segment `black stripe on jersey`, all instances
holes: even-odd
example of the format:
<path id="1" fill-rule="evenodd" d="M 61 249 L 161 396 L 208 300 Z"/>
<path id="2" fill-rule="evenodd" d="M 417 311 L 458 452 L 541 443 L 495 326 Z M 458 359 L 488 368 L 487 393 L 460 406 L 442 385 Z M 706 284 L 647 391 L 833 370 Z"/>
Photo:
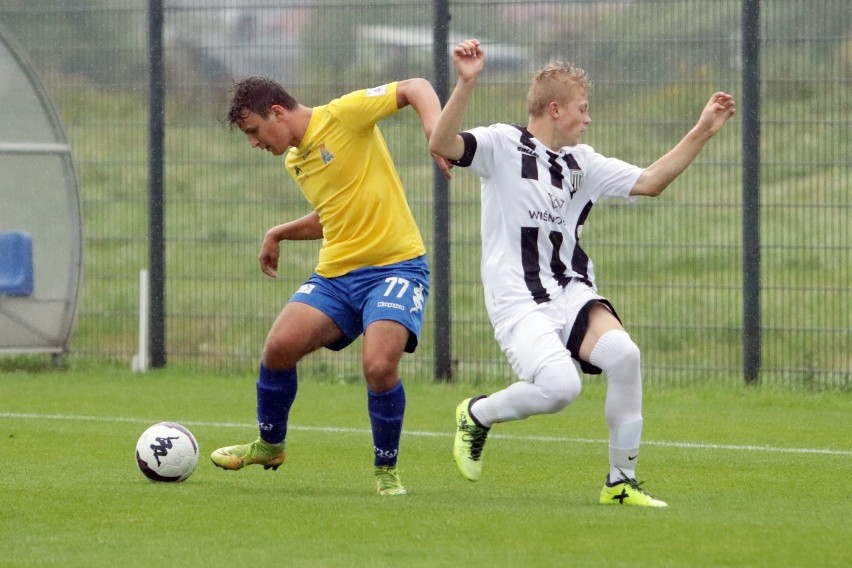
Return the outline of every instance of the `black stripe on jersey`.
<path id="1" fill-rule="evenodd" d="M 560 156 L 549 151 L 546 151 L 548 157 L 548 161 L 550 165 L 549 170 L 551 182 L 551 185 L 559 189 L 563 189 L 563 181 L 564 177 L 562 171 L 562 166 L 557 161 Z"/>
<path id="2" fill-rule="evenodd" d="M 468 132 L 461 132 L 460 135 L 464 142 L 464 152 L 461 158 L 457 160 L 450 160 L 451 163 L 460 167 L 469 167 L 471 164 L 477 149 L 477 144 L 475 136 Z"/>
<path id="3" fill-rule="evenodd" d="M 589 201 L 584 208 L 579 217 L 575 229 L 575 239 L 576 245 L 572 254 L 572 269 L 579 277 L 585 283 L 590 286 L 592 285 L 591 281 L 588 276 L 589 257 L 580 246 L 579 241 L 580 240 L 579 229 L 585 222 L 594 203 Z"/>
<path id="4" fill-rule="evenodd" d="M 528 289 L 531 293 L 534 300 L 537 304 L 548 302 L 550 298 L 541 281 L 540 274 L 538 242 L 539 229 L 536 227 L 521 227 L 521 256 L 525 282 Z"/>
<path id="5" fill-rule="evenodd" d="M 529 155 L 525 153 L 521 156 L 521 177 L 524 179 L 538 180 L 538 175 L 537 158 L 533 155 Z M 521 132 L 520 142 L 534 153 L 536 148 L 535 144 L 532 140 L 532 136 L 526 129 L 526 128 L 515 125 Z"/>
<path id="6" fill-rule="evenodd" d="M 568 166 L 569 170 L 580 170 L 579 165 L 573 155 L 569 153 L 565 157 L 566 162 Z"/>
<path id="7" fill-rule="evenodd" d="M 548 235 L 552 246 L 552 253 L 550 263 L 550 268 L 559 285 L 564 288 L 570 282 L 571 278 L 566 274 L 567 268 L 560 257 L 560 253 L 564 238 L 562 233 L 557 231 L 553 231 Z"/>

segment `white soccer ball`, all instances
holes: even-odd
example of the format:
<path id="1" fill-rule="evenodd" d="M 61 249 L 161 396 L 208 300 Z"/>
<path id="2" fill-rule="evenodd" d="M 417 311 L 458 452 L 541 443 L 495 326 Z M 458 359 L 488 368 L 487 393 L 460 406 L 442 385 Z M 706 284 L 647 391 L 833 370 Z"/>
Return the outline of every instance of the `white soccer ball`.
<path id="1" fill-rule="evenodd" d="M 197 441 L 191 432 L 180 424 L 168 422 L 162 422 L 153 425 L 143 432 L 136 445 L 136 462 L 141 472 L 148 478 L 154 481 L 167 482 L 181 482 L 188 478 L 194 471 L 198 462 L 199 452 Z"/>

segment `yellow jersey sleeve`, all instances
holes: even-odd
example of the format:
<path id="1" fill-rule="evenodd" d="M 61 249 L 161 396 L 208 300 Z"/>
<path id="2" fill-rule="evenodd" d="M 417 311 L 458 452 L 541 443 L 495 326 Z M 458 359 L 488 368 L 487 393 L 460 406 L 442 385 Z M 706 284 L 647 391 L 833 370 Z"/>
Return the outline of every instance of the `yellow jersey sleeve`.
<path id="1" fill-rule="evenodd" d="M 316 272 L 323 277 L 336 277 L 366 266 L 384 266 L 426 254 L 422 237 L 408 206 L 401 181 L 383 137 L 376 122 L 397 112 L 396 82 L 382 86 L 350 93 L 323 106 L 314 107 L 308 128 L 300 145 L 290 149 L 285 159 L 286 168 L 314 209 L 318 212 L 323 225 L 324 237 Z"/>

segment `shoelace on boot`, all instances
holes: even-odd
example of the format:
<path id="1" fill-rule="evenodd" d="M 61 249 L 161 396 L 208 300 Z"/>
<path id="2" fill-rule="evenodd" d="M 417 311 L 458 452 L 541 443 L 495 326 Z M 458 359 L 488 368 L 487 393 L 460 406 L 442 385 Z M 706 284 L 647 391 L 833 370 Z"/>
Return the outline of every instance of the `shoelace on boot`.
<path id="1" fill-rule="evenodd" d="M 488 430 L 474 425 L 469 425 L 464 428 L 465 433 L 462 438 L 466 443 L 470 443 L 470 458 L 477 462 L 481 457 L 482 451 L 487 438 Z"/>

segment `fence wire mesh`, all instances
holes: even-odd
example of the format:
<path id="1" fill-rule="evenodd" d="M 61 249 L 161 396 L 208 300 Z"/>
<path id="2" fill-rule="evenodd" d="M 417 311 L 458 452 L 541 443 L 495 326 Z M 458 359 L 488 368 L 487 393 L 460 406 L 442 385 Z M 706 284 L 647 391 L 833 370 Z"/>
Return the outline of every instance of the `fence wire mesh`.
<path id="1" fill-rule="evenodd" d="M 284 83 L 300 102 L 312 107 L 350 91 L 408 77 L 433 77 L 432 11 L 424 2 L 165 0 L 166 119 L 165 188 L 167 345 L 169 361 L 237 370 L 256 365 L 266 333 L 279 309 L 315 266 L 318 242 L 284 243 L 278 281 L 261 276 L 256 259 L 263 233 L 271 226 L 309 212 L 309 207 L 278 161 L 249 148 L 241 134 L 224 125 L 230 80 L 253 74 L 271 75 Z M 852 71 L 852 19 L 847 0 L 766 0 L 761 3 L 761 190 L 760 194 L 762 381 L 847 388 L 850 370 L 850 264 L 850 75 Z M 568 60 L 586 69 L 594 85 L 590 97 L 593 123 L 583 140 L 600 152 L 644 167 L 671 148 L 689 130 L 710 93 L 724 89 L 738 98 L 742 90 L 742 0 L 451 1 L 450 44 L 463 37 L 479 37 L 490 59 L 466 118 L 466 127 L 502 122 L 526 123 L 526 89 L 531 73 L 551 59 Z M 4 0 L 0 20 L 25 48 L 56 104 L 70 139 L 81 184 L 84 213 L 84 285 L 71 356 L 129 360 L 136 350 L 138 327 L 138 272 L 148 264 L 148 72 L 147 1 L 90 0 L 70 3 L 30 0 Z M 600 203 L 583 232 L 584 247 L 595 261 L 601 292 L 613 302 L 643 352 L 644 378 L 666 384 L 742 379 L 743 264 L 742 125 L 737 116 L 662 197 L 633 204 Z M 427 242 L 431 263 L 450 262 L 453 377 L 464 382 L 513 377 L 493 338 L 483 304 L 479 273 L 479 189 L 474 176 L 458 169 L 451 187 L 451 254 L 449 259 L 434 256 L 432 163 L 415 113 L 404 111 L 380 124 Z M 315 353 L 305 362 L 302 375 L 360 381 L 359 344 L 341 353 Z M 435 327 L 429 311 L 419 351 L 403 361 L 406 377 L 431 379 Z"/>

